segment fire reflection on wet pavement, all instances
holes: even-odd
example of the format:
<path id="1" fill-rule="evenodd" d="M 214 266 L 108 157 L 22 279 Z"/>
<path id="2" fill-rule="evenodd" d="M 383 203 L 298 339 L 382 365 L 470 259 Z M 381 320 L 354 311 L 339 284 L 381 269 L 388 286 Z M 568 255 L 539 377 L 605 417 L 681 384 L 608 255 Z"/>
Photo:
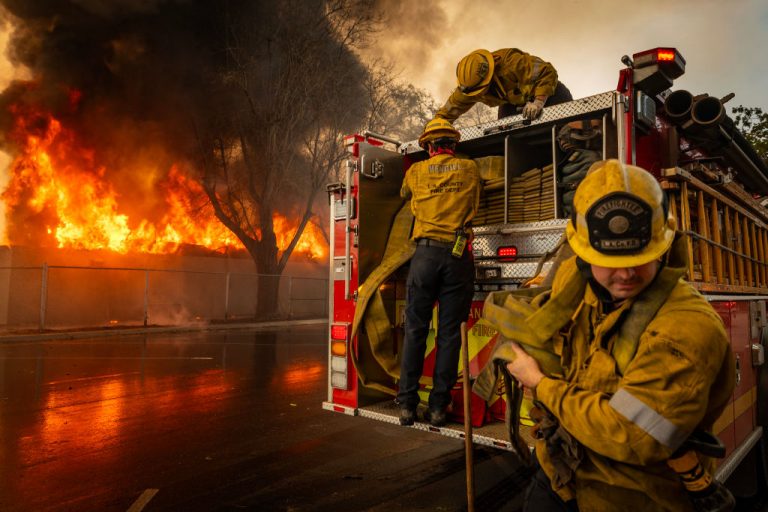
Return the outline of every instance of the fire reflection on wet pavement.
<path id="1" fill-rule="evenodd" d="M 252 442 L 270 428 L 268 418 L 290 415 L 300 409 L 319 409 L 316 391 L 325 381 L 325 327 L 314 327 L 275 332 L 239 332 L 117 337 L 71 341 L 0 343 L 0 510 L 126 510 L 142 490 L 187 477 L 200 471 L 199 463 L 216 464 L 214 455 Z M 163 481 L 148 481 L 149 473 Z"/>
<path id="2" fill-rule="evenodd" d="M 321 404 L 327 397 L 327 327 L 325 323 L 270 332 L 250 331 L 119 336 L 72 341 L 0 342 L 0 511 L 171 511 L 248 510 L 267 511 L 463 510 L 466 502 L 463 441 L 323 410 Z M 489 511 L 517 511 L 527 475 L 504 451 L 475 448 L 478 509 Z"/>

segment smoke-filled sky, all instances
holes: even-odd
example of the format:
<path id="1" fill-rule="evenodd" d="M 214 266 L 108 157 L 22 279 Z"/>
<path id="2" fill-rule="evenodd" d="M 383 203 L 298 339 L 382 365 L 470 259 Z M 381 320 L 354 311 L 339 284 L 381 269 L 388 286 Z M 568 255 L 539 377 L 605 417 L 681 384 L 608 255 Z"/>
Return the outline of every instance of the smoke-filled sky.
<path id="1" fill-rule="evenodd" d="M 687 61 L 686 73 L 673 86 L 721 97 L 732 91 L 736 94 L 730 105 L 758 106 L 768 110 L 768 75 L 764 53 L 768 45 L 768 2 L 764 0 L 639 0 L 621 5 L 605 0 L 540 0 L 533 2 L 518 0 L 424 0 L 417 2 L 382 0 L 380 6 L 390 19 L 365 57 L 372 59 L 384 58 L 394 63 L 403 80 L 425 89 L 441 103 L 455 86 L 455 65 L 462 56 L 477 48 L 497 49 L 507 47 L 517 47 L 551 62 L 576 98 L 610 90 L 616 86 L 621 56 L 660 46 L 676 46 Z M 0 91 L 23 70 L 12 67 L 4 55 L 0 55 Z M 0 52 L 4 54 L 11 26 L 0 17 Z M 100 4 L 114 9 L 125 3 L 90 0 L 82 4 Z M 125 2 L 132 9 L 149 2 Z"/>
<path id="2" fill-rule="evenodd" d="M 686 73 L 672 87 L 720 97 L 732 92 L 736 95 L 727 107 L 742 105 L 768 110 L 768 75 L 764 53 L 768 45 L 768 0 L 637 0 L 623 4 L 601 0 L 422 0 L 418 2 L 379 0 L 377 7 L 389 20 L 362 57 L 369 62 L 390 61 L 402 80 L 430 92 L 440 105 L 455 86 L 455 66 L 459 59 L 472 50 L 517 47 L 551 62 L 576 99 L 616 88 L 621 56 L 660 46 L 676 46 L 687 61 Z M 158 88 L 156 82 L 171 79 L 176 99 L 192 94 L 182 90 L 199 73 L 191 64 L 195 59 L 162 59 L 195 48 L 200 39 L 211 39 L 205 25 L 214 22 L 199 14 L 211 5 L 205 0 L 49 0 L 0 0 L 0 93 L 16 78 L 30 78 L 28 70 L 11 64 L 5 56 L 13 28 L 1 8 L 7 6 L 27 20 L 20 55 L 38 69 L 57 70 L 50 78 L 70 77 L 97 90 L 111 90 L 117 82 L 107 71 L 130 78 L 121 93 L 143 98 Z M 160 45 L 161 54 L 138 55 L 132 32 Z M 0 152 L 0 190 L 4 189 L 9 157 Z M 105 40 L 110 42 L 111 60 L 105 61 L 97 51 Z M 69 30 L 54 37 L 51 27 L 57 23 Z M 137 60 L 147 65 L 134 69 L 119 65 Z M 50 25 L 35 20 L 39 12 L 59 14 L 43 18 Z M 168 101 L 160 100 L 147 108 L 167 109 Z M 88 65 L 96 63 L 103 74 L 88 73 Z M 122 113 L 141 116 L 142 111 L 126 107 Z M 284 6 L 284 0 L 272 0 L 272 5 Z M 255 11 L 263 7 L 261 1 L 253 3 Z M 147 134 L 145 128 L 137 133 L 140 138 Z M 125 34 L 115 41 L 113 33 Z M 178 12 L 186 13 L 186 17 L 173 16 Z"/>
<path id="3" fill-rule="evenodd" d="M 370 51 L 401 66 L 403 79 L 428 90 L 442 103 L 455 85 L 455 66 L 459 59 L 476 48 L 496 49 L 510 47 L 519 48 L 551 62 L 576 99 L 616 88 L 622 56 L 661 46 L 676 46 L 687 61 L 686 72 L 672 87 L 721 97 L 731 92 L 737 94 L 727 107 L 739 105 L 756 106 L 768 111 L 768 73 L 765 52 L 768 47 L 768 0 L 636 0 L 632 2 L 611 2 L 607 0 L 539 0 L 535 2 L 518 0 L 432 0 L 417 2 L 381 2 L 393 17 L 387 28 L 379 37 L 380 44 Z"/>

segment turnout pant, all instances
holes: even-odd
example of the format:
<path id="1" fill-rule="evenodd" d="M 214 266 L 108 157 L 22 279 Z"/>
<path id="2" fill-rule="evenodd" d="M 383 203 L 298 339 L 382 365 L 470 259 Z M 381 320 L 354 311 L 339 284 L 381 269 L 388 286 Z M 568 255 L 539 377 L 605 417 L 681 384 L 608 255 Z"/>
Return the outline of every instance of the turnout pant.
<path id="1" fill-rule="evenodd" d="M 450 248 L 444 247 L 426 246 L 419 244 L 411 261 L 407 282 L 405 321 L 405 336 L 401 361 L 401 377 L 399 383 L 398 403 L 402 406 L 414 408 L 419 404 L 419 380 L 423 371 L 427 337 L 434 304 L 438 302 L 439 307 L 433 385 L 429 398 L 429 409 L 445 409 L 451 401 L 450 391 L 456 383 L 461 344 L 460 325 L 468 316 L 474 291 L 474 263 L 469 250 L 465 250 L 461 258 L 452 257 Z"/>
<path id="2" fill-rule="evenodd" d="M 578 506 L 575 500 L 565 502 L 552 490 L 550 480 L 542 469 L 534 451 L 532 458 L 534 462 L 533 473 L 529 486 L 526 491 L 524 500 L 523 512 L 579 512 Z M 628 510 L 632 508 L 628 505 Z"/>

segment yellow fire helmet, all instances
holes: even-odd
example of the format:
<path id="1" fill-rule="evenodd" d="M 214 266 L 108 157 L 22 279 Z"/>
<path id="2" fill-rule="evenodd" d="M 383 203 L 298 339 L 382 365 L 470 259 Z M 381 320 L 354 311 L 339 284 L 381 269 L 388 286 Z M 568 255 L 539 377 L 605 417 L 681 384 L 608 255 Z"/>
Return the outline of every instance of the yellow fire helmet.
<path id="1" fill-rule="evenodd" d="M 633 267 L 646 264 L 662 256 L 671 247 L 677 222 L 669 212 L 666 196 L 654 176 L 639 167 L 622 164 L 616 159 L 595 162 L 575 192 L 573 214 L 566 227 L 567 238 L 574 252 L 587 263 L 603 267 L 616 268 Z"/>
<path id="2" fill-rule="evenodd" d="M 478 49 L 467 55 L 459 61 L 456 72 L 458 86 L 462 93 L 471 96 L 482 94 L 487 90 L 492 78 L 494 67 L 494 60 L 490 51 L 483 49 Z"/>
<path id="3" fill-rule="evenodd" d="M 457 142 L 460 138 L 460 134 L 449 121 L 441 118 L 434 118 L 426 124 L 423 132 L 418 141 L 420 147 L 425 149 L 428 142 L 441 138 L 454 138 Z"/>

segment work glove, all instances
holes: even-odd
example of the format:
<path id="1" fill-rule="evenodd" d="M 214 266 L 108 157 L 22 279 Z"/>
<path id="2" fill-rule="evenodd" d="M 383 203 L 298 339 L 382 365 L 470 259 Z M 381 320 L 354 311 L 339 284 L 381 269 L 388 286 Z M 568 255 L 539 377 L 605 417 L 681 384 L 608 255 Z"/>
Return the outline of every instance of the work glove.
<path id="1" fill-rule="evenodd" d="M 523 108 L 523 112 L 522 113 L 524 118 L 529 120 L 533 120 L 539 116 L 544 106 L 544 101 L 537 98 L 532 102 L 528 102 Z"/>

